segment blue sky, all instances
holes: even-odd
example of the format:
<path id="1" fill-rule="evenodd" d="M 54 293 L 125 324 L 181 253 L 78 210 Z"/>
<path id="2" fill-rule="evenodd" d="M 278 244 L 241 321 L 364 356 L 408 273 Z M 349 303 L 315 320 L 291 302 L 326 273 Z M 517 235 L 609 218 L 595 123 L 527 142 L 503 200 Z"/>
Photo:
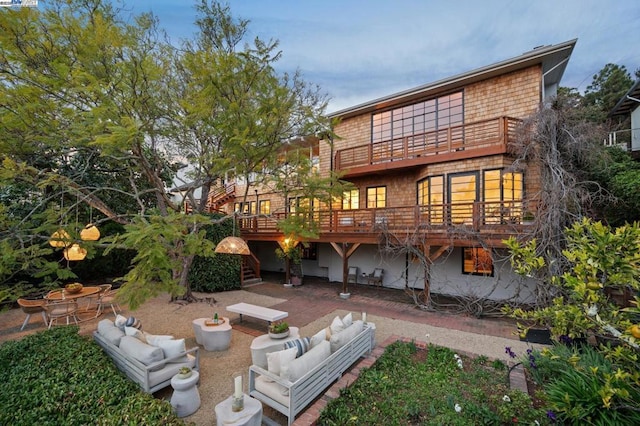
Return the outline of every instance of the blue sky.
<path id="1" fill-rule="evenodd" d="M 332 98 L 327 112 L 331 112 L 517 56 L 537 46 L 555 44 L 577 38 L 577 44 L 562 81 L 562 86 L 578 88 L 582 93 L 591 82 L 594 75 L 608 63 L 623 65 L 632 73 L 640 67 L 640 3 L 636 0 L 538 0 L 534 1 L 512 0 L 386 0 L 229 0 L 233 16 L 250 20 L 248 36 L 279 40 L 283 56 L 276 68 L 281 71 L 301 70 L 306 80 L 319 85 Z M 136 12 L 153 11 L 158 17 L 161 25 L 174 41 L 191 36 L 195 30 L 193 1 L 188 0 L 125 0 L 125 4 Z"/>

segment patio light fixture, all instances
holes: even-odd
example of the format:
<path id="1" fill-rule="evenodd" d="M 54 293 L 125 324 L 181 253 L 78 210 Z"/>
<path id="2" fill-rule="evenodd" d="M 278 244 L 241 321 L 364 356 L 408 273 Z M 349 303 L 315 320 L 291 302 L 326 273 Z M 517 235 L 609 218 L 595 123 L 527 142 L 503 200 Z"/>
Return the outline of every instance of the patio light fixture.
<path id="1" fill-rule="evenodd" d="M 215 253 L 230 254 L 245 255 L 249 255 L 250 251 L 248 246 L 246 242 L 241 238 L 233 236 L 228 236 L 223 239 L 215 248 Z"/>

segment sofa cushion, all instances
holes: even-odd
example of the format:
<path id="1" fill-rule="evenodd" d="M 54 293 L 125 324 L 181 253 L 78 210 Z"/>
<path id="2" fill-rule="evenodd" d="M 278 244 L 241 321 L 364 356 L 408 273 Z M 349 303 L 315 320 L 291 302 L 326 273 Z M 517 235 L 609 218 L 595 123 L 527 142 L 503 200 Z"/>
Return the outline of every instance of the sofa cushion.
<path id="1" fill-rule="evenodd" d="M 98 324 L 97 330 L 100 335 L 112 345 L 119 346 L 121 338 L 125 335 L 124 331 L 123 331 L 116 327 L 112 321 L 108 319 L 102 319 Z"/>
<path id="2" fill-rule="evenodd" d="M 124 329 L 125 335 L 137 338 L 138 339 L 145 343 L 147 343 L 145 338 L 142 332 L 138 329 L 133 327 L 125 326 Z"/>
<path id="3" fill-rule="evenodd" d="M 124 331 L 124 328 L 126 324 L 127 320 L 127 318 L 119 314 L 116 315 L 115 323 L 114 323 L 116 327 L 117 327 Z"/>
<path id="4" fill-rule="evenodd" d="M 120 342 L 120 349 L 127 355 L 146 365 L 148 365 L 164 359 L 163 349 L 149 345 L 132 336 L 123 336 Z"/>
<path id="5" fill-rule="evenodd" d="M 309 336 L 304 338 L 300 338 L 291 340 L 284 343 L 284 349 L 287 349 L 295 347 L 297 350 L 296 358 L 301 356 L 306 353 L 309 349 L 310 344 L 310 340 Z"/>
<path id="6" fill-rule="evenodd" d="M 158 346 L 158 342 L 161 340 L 165 340 L 174 339 L 174 336 L 170 335 L 156 335 L 146 332 L 142 332 L 144 336 L 147 343 L 153 346 Z"/>
<path id="7" fill-rule="evenodd" d="M 316 346 L 321 342 L 325 340 L 326 340 L 326 330 L 322 329 L 310 338 L 310 345 L 309 349 L 310 349 Z"/>
<path id="8" fill-rule="evenodd" d="M 269 378 L 263 375 L 259 375 L 255 380 L 255 389 L 259 392 L 267 396 L 285 406 L 289 408 L 289 396 L 284 394 L 288 389 L 278 383 L 268 379 Z"/>
<path id="9" fill-rule="evenodd" d="M 336 334 L 332 334 L 330 341 L 331 353 L 333 353 L 346 344 L 358 335 L 363 329 L 363 323 L 361 320 L 357 320 L 350 326 L 344 330 Z"/>
<path id="10" fill-rule="evenodd" d="M 351 312 L 347 313 L 342 319 L 343 324 L 345 328 L 346 328 L 352 325 L 353 321 L 353 317 Z"/>
<path id="11" fill-rule="evenodd" d="M 282 364 L 280 376 L 292 382 L 296 381 L 326 360 L 331 354 L 330 343 L 324 339 L 322 342 L 310 350 L 302 356 L 291 361 L 287 364 Z"/>
<path id="12" fill-rule="evenodd" d="M 181 339 L 167 339 L 159 340 L 157 346 L 162 349 L 165 359 L 184 354 L 184 356 L 170 361 L 168 361 L 172 363 L 177 362 L 186 362 L 186 350 L 185 339 L 183 338 Z"/>
<path id="13" fill-rule="evenodd" d="M 162 368 L 149 372 L 149 382 L 150 388 L 166 381 L 170 381 L 172 377 L 178 373 L 180 368 L 185 366 L 193 369 L 196 365 L 196 357 L 189 354 L 185 357 L 186 361 L 181 363 L 166 363 Z"/>
<path id="14" fill-rule="evenodd" d="M 283 350 L 269 353 L 265 356 L 267 357 L 268 371 L 276 375 L 281 375 L 281 366 L 286 365 L 295 359 L 297 352 L 297 348 L 293 348 L 285 349 Z"/>
<path id="15" fill-rule="evenodd" d="M 338 333 L 344 330 L 345 329 L 345 325 L 344 324 L 339 316 L 336 316 L 329 327 L 331 335 Z"/>

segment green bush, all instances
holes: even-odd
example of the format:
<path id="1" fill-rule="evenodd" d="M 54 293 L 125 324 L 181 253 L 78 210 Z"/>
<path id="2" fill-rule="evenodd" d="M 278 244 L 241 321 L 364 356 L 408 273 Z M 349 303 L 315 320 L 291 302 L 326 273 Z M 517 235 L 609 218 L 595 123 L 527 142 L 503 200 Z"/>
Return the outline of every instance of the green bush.
<path id="1" fill-rule="evenodd" d="M 8 341 L 0 346 L 0 382 L 4 385 L 0 395 L 0 425 L 107 425 L 140 424 L 184 425 L 183 421 L 176 416 L 168 402 L 156 399 L 140 390 L 138 386 L 120 373 L 106 354 L 89 338 L 78 335 L 78 326 L 56 327 L 28 336 L 19 341 Z"/>
<path id="2" fill-rule="evenodd" d="M 237 255 L 218 254 L 213 258 L 207 258 L 196 256 L 189 272 L 188 278 L 192 291 L 209 292 L 215 292 L 241 289 L 240 275 L 241 261 L 241 257 Z M 217 244 L 225 237 L 233 234 L 234 230 L 233 224 L 231 220 L 226 220 L 220 223 L 207 225 L 202 228 L 206 231 L 206 238 Z M 210 214 L 212 220 L 218 220 L 224 217 L 224 215 L 218 214 Z"/>

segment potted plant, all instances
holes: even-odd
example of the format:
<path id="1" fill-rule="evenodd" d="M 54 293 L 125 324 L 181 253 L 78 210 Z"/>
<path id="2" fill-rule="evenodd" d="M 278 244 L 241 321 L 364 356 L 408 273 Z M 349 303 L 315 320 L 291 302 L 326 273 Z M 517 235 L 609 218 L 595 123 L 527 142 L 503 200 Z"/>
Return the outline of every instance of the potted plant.
<path id="1" fill-rule="evenodd" d="M 178 374 L 177 372 L 177 377 L 180 379 L 185 379 L 191 377 L 192 373 L 192 372 L 191 368 L 187 367 L 181 367 L 179 370 Z"/>
<path id="2" fill-rule="evenodd" d="M 279 339 L 287 337 L 289 335 L 290 331 L 288 323 L 285 321 L 275 321 L 270 324 L 268 333 L 271 338 L 275 339 Z"/>

